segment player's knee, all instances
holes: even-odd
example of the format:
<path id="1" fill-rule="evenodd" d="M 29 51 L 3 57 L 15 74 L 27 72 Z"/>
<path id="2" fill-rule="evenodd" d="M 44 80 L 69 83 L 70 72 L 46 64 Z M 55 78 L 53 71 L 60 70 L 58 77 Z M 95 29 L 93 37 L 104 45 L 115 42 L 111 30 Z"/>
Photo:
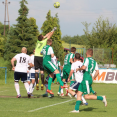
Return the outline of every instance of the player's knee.
<path id="1" fill-rule="evenodd" d="M 85 100 L 86 99 L 89 99 L 89 95 L 87 94 L 88 95 L 84 95 Z"/>

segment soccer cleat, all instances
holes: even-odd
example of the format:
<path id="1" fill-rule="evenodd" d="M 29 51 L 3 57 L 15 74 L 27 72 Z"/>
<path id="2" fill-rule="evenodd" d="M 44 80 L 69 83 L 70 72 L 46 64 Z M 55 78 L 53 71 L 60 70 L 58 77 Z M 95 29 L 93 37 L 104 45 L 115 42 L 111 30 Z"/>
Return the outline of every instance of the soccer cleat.
<path id="1" fill-rule="evenodd" d="M 82 107 L 84 105 L 88 106 L 88 105 L 87 101 L 86 103 L 82 103 Z"/>
<path id="2" fill-rule="evenodd" d="M 31 96 L 31 95 L 28 91 L 27 95 L 28 93 L 28 98 L 32 97 Z"/>
<path id="3" fill-rule="evenodd" d="M 51 94 L 47 97 L 51 98 L 54 97 L 54 96 L 55 95 Z"/>
<path id="4" fill-rule="evenodd" d="M 39 90 L 39 84 L 36 84 L 36 90 Z"/>
<path id="5" fill-rule="evenodd" d="M 79 109 L 78 111 L 76 110 L 72 110 L 74 111 L 70 111 L 70 113 L 79 113 Z"/>
<path id="6" fill-rule="evenodd" d="M 17 98 L 21 98 L 21 97 L 20 93 L 18 96 L 17 94 Z"/>
<path id="7" fill-rule="evenodd" d="M 58 91 L 57 95 L 60 96 L 60 93 Z"/>
<path id="8" fill-rule="evenodd" d="M 47 92 L 51 94 L 55 94 L 52 92 L 52 90 L 47 89 Z"/>
<path id="9" fill-rule="evenodd" d="M 61 86 L 61 88 L 68 88 L 70 86 L 63 84 L 65 85 Z"/>
<path id="10" fill-rule="evenodd" d="M 44 86 L 45 85 L 41 84 L 41 90 L 44 90 Z"/>
<path id="11" fill-rule="evenodd" d="M 41 95 L 44 97 L 48 97 L 48 94 L 44 93 L 46 94 Z"/>
<path id="12" fill-rule="evenodd" d="M 96 92 L 94 93 L 93 94 L 93 95 L 97 95 L 97 92 Z"/>
<path id="13" fill-rule="evenodd" d="M 61 97 L 65 97 L 64 96 L 63 92 L 62 94 L 60 94 Z"/>
<path id="14" fill-rule="evenodd" d="M 103 98 L 103 100 L 102 100 L 106 108 L 107 105 L 106 96 L 102 96 Z"/>

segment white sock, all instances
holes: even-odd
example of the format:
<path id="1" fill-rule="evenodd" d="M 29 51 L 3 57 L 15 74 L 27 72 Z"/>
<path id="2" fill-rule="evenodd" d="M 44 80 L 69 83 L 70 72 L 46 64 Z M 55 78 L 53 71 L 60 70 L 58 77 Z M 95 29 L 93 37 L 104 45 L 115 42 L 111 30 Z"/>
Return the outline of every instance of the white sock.
<path id="1" fill-rule="evenodd" d="M 17 94 L 18 96 L 20 93 L 19 84 L 20 83 L 16 82 L 14 83 Z"/>
<path id="2" fill-rule="evenodd" d="M 27 91 L 28 94 L 29 91 L 29 85 L 26 81 L 24 84 L 24 85 Z"/>
<path id="3" fill-rule="evenodd" d="M 77 93 L 74 97 L 77 99 Z"/>
<path id="4" fill-rule="evenodd" d="M 86 103 L 86 101 L 84 97 L 82 95 L 82 99 L 83 103 Z"/>
<path id="5" fill-rule="evenodd" d="M 30 86 L 30 93 L 32 93 L 33 89 L 33 84 L 31 82 L 29 88 Z"/>
<path id="6" fill-rule="evenodd" d="M 47 90 L 48 88 L 48 84 L 45 84 L 46 89 L 46 93 L 44 94 L 48 94 Z"/>
<path id="7" fill-rule="evenodd" d="M 61 88 L 61 94 L 63 94 L 63 88 Z"/>

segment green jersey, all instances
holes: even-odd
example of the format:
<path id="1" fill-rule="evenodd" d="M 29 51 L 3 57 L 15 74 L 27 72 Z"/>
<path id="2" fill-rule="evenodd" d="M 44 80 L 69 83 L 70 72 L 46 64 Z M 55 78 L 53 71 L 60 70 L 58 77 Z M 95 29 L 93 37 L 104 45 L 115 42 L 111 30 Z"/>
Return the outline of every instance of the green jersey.
<path id="1" fill-rule="evenodd" d="M 47 38 L 41 41 L 37 41 L 36 47 L 35 50 L 35 56 L 39 56 L 42 57 L 44 56 L 40 54 L 42 50 L 42 48 L 46 45 L 47 41 Z"/>
<path id="2" fill-rule="evenodd" d="M 70 53 L 66 55 L 64 61 L 64 67 L 67 66 L 71 66 L 71 64 L 70 59 L 73 58 L 74 60 L 74 54 L 72 53 Z"/>
<path id="3" fill-rule="evenodd" d="M 98 66 L 96 61 L 91 57 L 87 57 L 89 58 L 85 58 L 83 64 L 85 67 L 86 65 L 86 69 L 83 75 L 83 80 L 92 80 L 91 74 L 95 71 L 93 70 L 98 70 Z"/>
<path id="4" fill-rule="evenodd" d="M 43 63 L 46 62 L 51 61 L 51 54 L 54 54 L 53 49 L 51 46 L 47 45 L 45 46 L 44 46 L 42 50 L 43 56 Z"/>

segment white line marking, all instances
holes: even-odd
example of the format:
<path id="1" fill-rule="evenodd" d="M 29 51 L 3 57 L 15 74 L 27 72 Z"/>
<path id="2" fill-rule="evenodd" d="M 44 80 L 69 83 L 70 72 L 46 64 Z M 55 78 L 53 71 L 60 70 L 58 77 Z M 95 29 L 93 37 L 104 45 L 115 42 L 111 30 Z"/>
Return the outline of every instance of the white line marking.
<path id="1" fill-rule="evenodd" d="M 5 91 L 0 91 L 0 92 L 9 91 L 7 90 L 3 90 Z"/>
<path id="2" fill-rule="evenodd" d="M 61 104 L 72 101 L 72 100 L 76 100 L 74 99 L 73 99 L 59 103 L 55 103 L 57 104 L 50 105 L 43 107 L 32 110 L 27 111 L 29 112 L 32 112 L 46 108 L 57 105 Z"/>

